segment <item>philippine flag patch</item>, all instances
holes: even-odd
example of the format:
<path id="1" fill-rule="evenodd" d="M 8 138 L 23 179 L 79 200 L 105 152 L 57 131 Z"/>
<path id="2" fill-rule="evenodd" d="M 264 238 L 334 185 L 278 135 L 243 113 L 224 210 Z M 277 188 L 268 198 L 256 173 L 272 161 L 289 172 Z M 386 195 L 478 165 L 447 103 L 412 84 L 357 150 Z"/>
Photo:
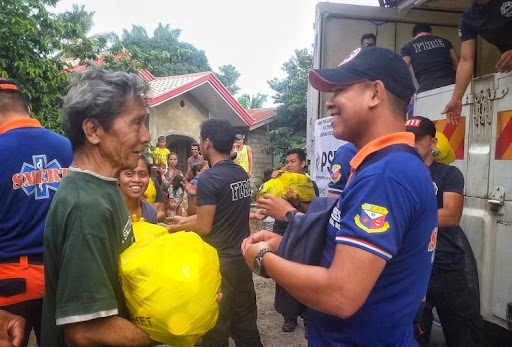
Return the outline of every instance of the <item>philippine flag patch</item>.
<path id="1" fill-rule="evenodd" d="M 389 224 L 386 220 L 386 217 L 389 212 L 387 208 L 367 203 L 361 205 L 362 209 L 361 213 L 355 216 L 354 219 L 357 226 L 363 230 L 368 233 L 380 233 L 384 232 L 390 228 Z"/>

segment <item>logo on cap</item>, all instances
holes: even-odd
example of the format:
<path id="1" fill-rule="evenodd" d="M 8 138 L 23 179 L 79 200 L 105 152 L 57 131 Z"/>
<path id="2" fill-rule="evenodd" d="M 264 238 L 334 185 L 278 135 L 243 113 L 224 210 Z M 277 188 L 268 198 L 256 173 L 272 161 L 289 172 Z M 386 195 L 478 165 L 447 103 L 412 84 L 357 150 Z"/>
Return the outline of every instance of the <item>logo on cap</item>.
<path id="1" fill-rule="evenodd" d="M 405 124 L 406 127 L 414 127 L 419 128 L 421 124 L 422 120 L 420 119 L 409 119 Z"/>
<path id="2" fill-rule="evenodd" d="M 358 48 L 354 50 L 349 54 L 349 56 L 344 59 L 338 66 L 340 66 L 346 63 L 347 63 L 353 59 L 360 53 L 361 49 L 362 48 Z"/>

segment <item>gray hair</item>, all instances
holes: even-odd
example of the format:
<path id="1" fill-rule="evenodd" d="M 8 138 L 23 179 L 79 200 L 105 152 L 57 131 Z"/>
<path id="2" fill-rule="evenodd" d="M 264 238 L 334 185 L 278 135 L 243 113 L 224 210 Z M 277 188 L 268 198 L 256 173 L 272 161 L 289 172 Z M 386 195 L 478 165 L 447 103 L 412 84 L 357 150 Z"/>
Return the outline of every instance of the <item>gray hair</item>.
<path id="1" fill-rule="evenodd" d="M 120 114 L 128 101 L 133 98 L 140 98 L 144 100 L 145 96 L 149 90 L 149 85 L 140 77 L 134 74 L 124 72 L 108 70 L 103 69 L 96 66 L 92 66 L 83 72 L 75 75 L 69 87 L 68 92 L 64 99 L 62 125 L 63 130 L 71 142 L 74 151 L 84 145 L 85 139 L 85 135 L 82 129 L 83 122 L 87 119 L 96 119 L 105 131 L 109 131 L 115 118 Z"/>

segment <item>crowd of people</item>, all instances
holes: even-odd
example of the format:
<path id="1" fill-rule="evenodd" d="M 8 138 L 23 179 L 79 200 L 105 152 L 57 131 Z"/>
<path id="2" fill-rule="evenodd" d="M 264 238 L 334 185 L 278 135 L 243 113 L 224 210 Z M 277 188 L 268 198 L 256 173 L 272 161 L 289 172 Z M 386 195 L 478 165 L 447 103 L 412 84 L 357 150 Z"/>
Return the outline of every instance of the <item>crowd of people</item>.
<path id="1" fill-rule="evenodd" d="M 477 0 L 463 15 L 460 26 L 462 43 L 461 60 L 449 41 L 433 35 L 430 26 L 421 23 L 413 28 L 412 39 L 398 54 L 377 46 L 375 34 L 361 37 L 361 48 L 336 68 L 312 70 L 308 79 L 314 89 L 333 94 L 326 105 L 332 117 L 333 136 L 349 142 L 338 150 L 331 164 L 329 196 L 335 202 L 322 212 L 327 221 L 310 227 L 321 237 L 320 243 L 302 243 L 300 250 L 285 258 L 279 251 L 300 224 L 291 222 L 306 217 L 313 207 L 288 190 L 284 197 L 265 195 L 258 200 L 258 211 L 251 213 L 253 151 L 227 120 L 209 119 L 200 124 L 200 141 L 191 145 L 186 174 L 176 168 L 180 158 L 170 150 L 165 136 L 160 136 L 150 159 L 143 154 L 151 139 L 146 124 L 147 113 L 145 99 L 150 86 L 137 75 L 92 67 L 74 76 L 62 106 L 62 127 L 66 138 L 44 128 L 30 116 L 30 109 L 19 86 L 12 80 L 0 79 L 0 154 L 3 163 L 0 179 L 0 346 L 26 346 L 32 329 L 40 346 L 148 346 L 158 343 L 131 321 L 118 276 L 118 256 L 134 242 L 131 222 L 141 218 L 150 223 L 164 222 L 170 233 L 183 230 L 197 233 L 218 252 L 222 277 L 220 311 L 216 326 L 202 338 L 202 346 L 226 347 L 230 336 L 238 346 L 262 346 L 257 326 L 256 298 L 252 273 L 273 278 L 278 286 L 309 308 L 302 316 L 310 346 L 390 345 L 397 346 L 428 345 L 433 307 L 437 308 L 448 346 L 476 346 L 480 344 L 479 294 L 467 279 L 467 249 L 460 245 L 465 237 L 459 225 L 463 206 L 463 176 L 457 168 L 432 161 L 436 142 L 435 125 L 426 117 L 406 117 L 407 105 L 416 91 L 407 65 L 412 65 L 420 85 L 419 92 L 455 83 L 455 92 L 445 110 L 448 118 L 455 123 L 460 115 L 462 96 L 473 72 L 476 34 L 496 45 L 502 53 L 496 67 L 499 72 L 512 70 L 511 12 L 503 0 Z M 267 170 L 267 179 L 279 177 L 282 170 L 305 175 L 306 155 L 302 149 L 290 149 L 285 155 L 285 166 L 279 170 Z M 249 218 L 263 219 L 267 230 L 250 234 Z M 283 331 L 293 331 L 297 325 L 297 316 L 284 316 Z M 318 259 L 300 260 L 294 256 L 311 253 L 312 247 L 320 247 Z"/>

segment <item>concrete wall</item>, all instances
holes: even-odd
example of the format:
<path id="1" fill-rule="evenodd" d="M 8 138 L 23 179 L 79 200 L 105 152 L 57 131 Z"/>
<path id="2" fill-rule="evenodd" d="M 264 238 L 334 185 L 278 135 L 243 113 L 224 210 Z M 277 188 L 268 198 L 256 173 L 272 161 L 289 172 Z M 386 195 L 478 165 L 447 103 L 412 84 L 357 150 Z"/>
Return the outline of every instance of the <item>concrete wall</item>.
<path id="1" fill-rule="evenodd" d="M 199 142 L 200 125 L 204 120 L 208 119 L 208 111 L 191 95 L 186 93 L 150 109 L 149 122 L 149 129 L 152 143 L 156 144 L 158 136 L 177 135 L 184 135 L 190 137 Z"/>
<path id="2" fill-rule="evenodd" d="M 272 156 L 267 154 L 263 152 L 263 148 L 268 146 L 269 142 L 269 136 L 266 125 L 264 125 L 250 132 L 248 138 L 245 142 L 247 144 L 252 148 L 253 156 L 253 174 L 251 180 L 251 184 L 253 188 L 257 189 L 261 183 L 263 178 L 263 173 L 266 168 L 271 168 L 273 164 L 272 160 Z"/>

